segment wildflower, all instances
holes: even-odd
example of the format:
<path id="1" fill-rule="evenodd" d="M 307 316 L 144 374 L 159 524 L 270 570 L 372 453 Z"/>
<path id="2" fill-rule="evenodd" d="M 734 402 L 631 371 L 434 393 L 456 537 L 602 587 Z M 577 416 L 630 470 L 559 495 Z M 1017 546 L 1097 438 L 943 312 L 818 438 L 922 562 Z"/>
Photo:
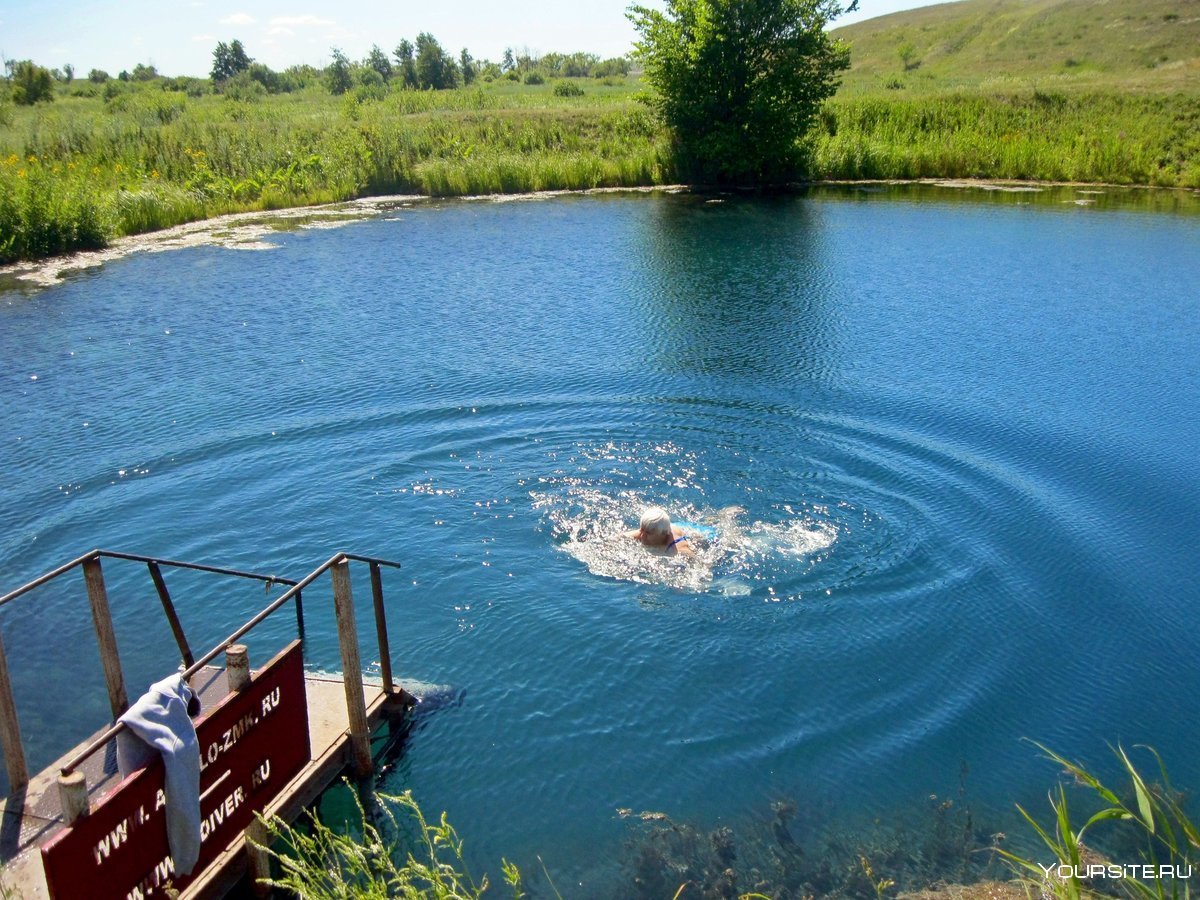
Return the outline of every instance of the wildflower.
<path id="1" fill-rule="evenodd" d="M 37 163 L 38 159 L 36 155 L 30 154 L 27 161 L 30 163 Z"/>
<path id="2" fill-rule="evenodd" d="M 153 169 L 151 173 L 151 178 L 156 179 L 160 178 L 160 174 L 157 169 Z"/>
<path id="3" fill-rule="evenodd" d="M 21 168 L 18 172 L 18 177 L 24 178 L 26 175 L 26 170 Z"/>

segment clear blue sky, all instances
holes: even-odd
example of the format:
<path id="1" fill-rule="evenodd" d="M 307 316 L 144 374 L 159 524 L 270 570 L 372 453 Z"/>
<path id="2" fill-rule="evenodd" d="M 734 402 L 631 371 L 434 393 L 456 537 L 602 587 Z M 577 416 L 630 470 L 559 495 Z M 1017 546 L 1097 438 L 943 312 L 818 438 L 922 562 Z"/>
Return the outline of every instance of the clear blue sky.
<path id="1" fill-rule="evenodd" d="M 352 58 L 362 58 L 374 43 L 390 52 L 399 40 L 427 30 L 454 53 L 466 46 L 475 57 L 498 61 L 506 47 L 536 51 L 589 51 L 609 58 L 629 51 L 636 35 L 624 15 L 628 0 L 591 0 L 580 4 L 558 0 L 422 0 L 350 0 L 341 4 L 308 0 L 49 0 L 0 0 L 0 50 L 7 59 L 29 58 L 49 67 L 72 63 L 80 76 L 95 67 L 115 74 L 140 62 L 153 64 L 165 75 L 206 75 L 211 67 L 212 51 L 218 41 L 240 39 L 251 56 L 278 70 L 299 62 L 321 66 L 328 62 L 330 46 L 338 46 Z M 926 4 L 930 0 L 863 0 L 861 11 L 837 21 L 842 24 Z"/>

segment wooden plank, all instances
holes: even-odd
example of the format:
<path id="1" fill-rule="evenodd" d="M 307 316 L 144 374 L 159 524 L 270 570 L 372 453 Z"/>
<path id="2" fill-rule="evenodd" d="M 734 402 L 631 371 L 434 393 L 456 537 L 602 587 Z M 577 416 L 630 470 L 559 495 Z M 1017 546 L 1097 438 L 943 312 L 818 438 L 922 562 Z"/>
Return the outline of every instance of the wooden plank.
<path id="1" fill-rule="evenodd" d="M 4 754 L 10 794 L 21 792 L 29 782 L 29 777 L 26 759 L 24 753 L 20 729 L 3 642 L 0 637 L 0 747 Z"/>
<path id="2" fill-rule="evenodd" d="M 333 586 L 337 626 L 343 666 L 346 705 L 349 717 L 352 768 L 357 776 L 364 777 L 372 772 L 373 768 L 366 705 L 361 677 L 349 677 L 350 673 L 358 674 L 362 671 L 360 659 L 350 576 L 348 563 L 344 558 L 330 568 Z"/>

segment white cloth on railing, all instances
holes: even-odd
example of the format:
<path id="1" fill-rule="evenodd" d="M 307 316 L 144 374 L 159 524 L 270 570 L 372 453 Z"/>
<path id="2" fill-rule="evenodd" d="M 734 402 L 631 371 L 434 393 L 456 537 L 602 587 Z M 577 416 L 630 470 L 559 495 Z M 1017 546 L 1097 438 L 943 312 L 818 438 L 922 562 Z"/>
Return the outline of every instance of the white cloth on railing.
<path id="1" fill-rule="evenodd" d="M 159 753 L 163 758 L 165 773 L 166 824 L 170 851 L 176 875 L 189 875 L 198 859 L 201 841 L 200 792 L 200 754 L 195 729 L 188 712 L 194 694 L 181 675 L 176 674 L 156 683 L 119 718 L 127 727 L 117 735 L 117 759 L 120 772 L 123 777 L 148 766 Z"/>

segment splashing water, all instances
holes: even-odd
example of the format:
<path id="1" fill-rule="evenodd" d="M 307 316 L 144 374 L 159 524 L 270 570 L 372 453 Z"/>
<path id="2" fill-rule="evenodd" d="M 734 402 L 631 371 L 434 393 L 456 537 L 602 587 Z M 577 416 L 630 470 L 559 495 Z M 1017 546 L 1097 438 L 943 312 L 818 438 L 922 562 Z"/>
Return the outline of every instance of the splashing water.
<path id="1" fill-rule="evenodd" d="M 838 539 L 839 526 L 820 514 L 823 506 L 799 511 L 789 504 L 780 508 L 781 521 L 752 520 L 741 506 L 714 508 L 703 500 L 682 499 L 678 494 L 703 493 L 704 468 L 697 456 L 671 444 L 642 447 L 609 444 L 597 449 L 583 449 L 569 459 L 576 467 L 541 479 L 541 489 L 530 492 L 535 508 L 542 510 L 556 544 L 597 576 L 648 584 L 659 584 L 682 590 L 740 596 L 751 595 L 753 583 L 775 579 L 781 569 L 794 573 L 798 562 L 805 571 L 826 558 Z M 628 537 L 646 506 L 659 504 L 668 510 L 674 524 L 688 535 L 695 556 L 689 557 L 653 550 Z M 609 462 L 607 470 L 594 474 L 593 462 Z M 641 489 L 630 486 L 641 474 L 646 483 Z"/>

